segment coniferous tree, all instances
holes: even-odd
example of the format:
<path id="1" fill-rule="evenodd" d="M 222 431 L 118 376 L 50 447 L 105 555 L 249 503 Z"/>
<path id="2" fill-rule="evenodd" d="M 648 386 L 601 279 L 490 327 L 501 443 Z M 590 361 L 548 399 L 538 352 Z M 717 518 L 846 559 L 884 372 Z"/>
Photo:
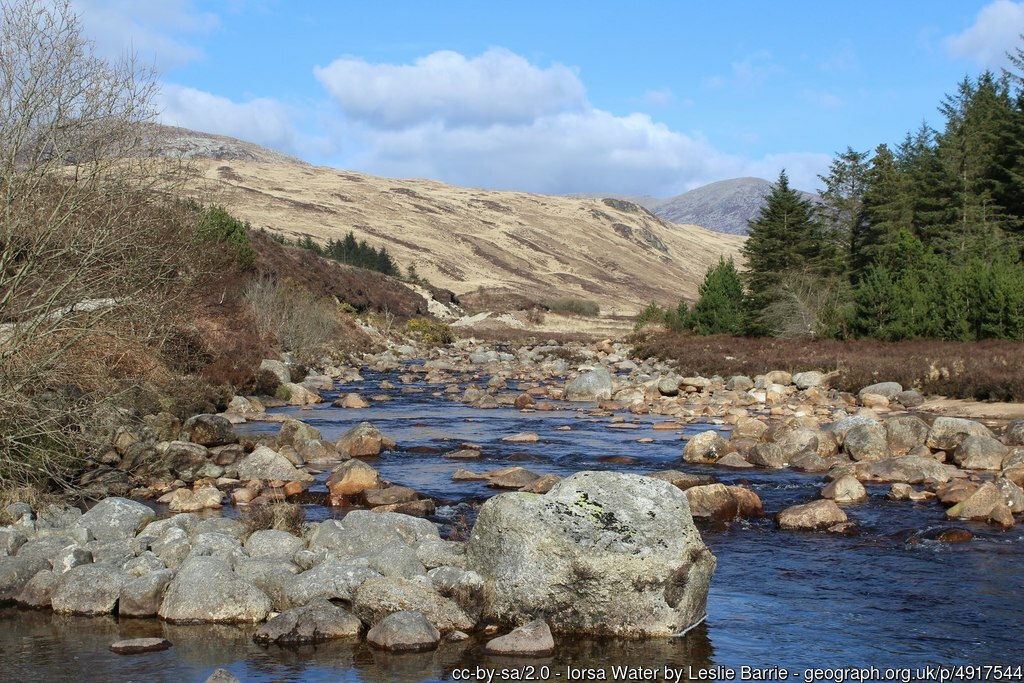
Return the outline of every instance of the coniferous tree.
<path id="1" fill-rule="evenodd" d="M 748 239 L 743 248 L 748 270 L 745 276 L 747 291 L 745 319 L 744 327 L 747 333 L 757 335 L 769 334 L 773 327 L 764 317 L 764 313 L 773 301 L 784 274 L 788 272 L 797 272 L 821 274 L 827 268 L 833 253 L 815 219 L 813 206 L 789 185 L 788 177 L 783 170 L 773 186 L 757 219 L 749 222 Z"/>
<path id="2" fill-rule="evenodd" d="M 826 187 L 820 194 L 821 203 L 818 207 L 818 216 L 822 231 L 835 253 L 836 260 L 831 266 L 833 274 L 841 275 L 847 272 L 855 241 L 863 220 L 863 203 L 870 166 L 867 152 L 859 152 L 848 146 L 845 151 L 836 155 L 831 164 L 827 176 L 818 176 Z"/>
<path id="3" fill-rule="evenodd" d="M 742 330 L 743 314 L 743 288 L 742 281 L 732 258 L 728 259 L 720 258 L 718 264 L 709 268 L 699 289 L 699 298 L 686 322 L 688 327 L 699 335 L 724 334 L 737 334 Z"/>

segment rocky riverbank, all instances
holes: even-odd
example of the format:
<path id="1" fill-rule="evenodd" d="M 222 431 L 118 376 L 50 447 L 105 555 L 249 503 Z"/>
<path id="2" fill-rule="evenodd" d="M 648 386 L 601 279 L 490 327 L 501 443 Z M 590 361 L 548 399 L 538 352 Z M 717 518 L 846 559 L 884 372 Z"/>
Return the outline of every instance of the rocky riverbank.
<path id="1" fill-rule="evenodd" d="M 74 508 L 8 508 L 13 524 L 0 530 L 0 599 L 72 614 L 156 615 L 173 622 L 261 622 L 259 642 L 292 643 L 322 637 L 350 637 L 368 630 L 369 642 L 392 649 L 430 647 L 442 638 L 491 638 L 504 628 L 526 629 L 493 646 L 547 652 L 550 629 L 563 633 L 645 636 L 675 633 L 700 620 L 714 562 L 689 519 L 723 521 L 766 514 L 759 496 L 747 486 L 727 486 L 691 469 L 751 470 L 788 468 L 822 476 L 820 499 L 768 512 L 782 529 L 856 532 L 845 512 L 868 497 L 864 484 L 890 481 L 889 498 L 934 506 L 936 518 L 984 520 L 1001 528 L 1013 525 L 1023 505 L 1024 424 L 1013 422 L 997 431 L 974 421 L 913 414 L 922 397 L 886 382 L 852 395 L 831 391 L 823 374 L 774 372 L 760 377 L 703 378 L 655 361 L 637 362 L 620 344 L 549 344 L 507 350 L 462 342 L 433 352 L 421 365 L 402 362 L 418 352 L 408 347 L 364 359 L 365 367 L 399 373 L 371 396 L 345 388 L 360 381 L 359 368 L 328 365 L 296 384 L 286 363 L 266 362 L 266 369 L 281 376 L 279 397 L 236 397 L 223 415 L 200 415 L 180 423 L 165 413 L 114 433 L 109 451 L 98 455 L 85 483 L 138 498 L 159 497 L 178 515 L 154 522 L 151 507 L 112 497 L 83 514 Z M 314 405 L 329 388 L 341 389 L 336 405 L 354 416 L 416 386 L 429 386 L 437 399 L 458 401 L 481 409 L 507 407 L 542 413 L 570 405 L 612 430 L 637 431 L 637 448 L 642 450 L 648 425 L 663 431 L 703 422 L 710 428 L 681 442 L 679 465 L 646 476 L 585 473 L 562 479 L 517 467 L 481 472 L 471 470 L 481 448 L 470 442 L 437 457 L 466 464 L 455 478 L 484 478 L 493 488 L 525 491 L 487 501 L 467 543 L 442 539 L 433 521 L 434 501 L 410 488 L 390 485 L 370 463 L 375 455 L 404 448 L 370 424 L 358 424 L 334 441 L 303 421 L 283 420 L 275 435 L 240 435 L 233 426 L 244 421 L 277 419 L 264 410 L 277 404 Z M 248 508 L 315 495 L 325 503 L 360 510 L 296 530 L 252 529 L 239 520 L 198 516 L 200 510 L 229 504 Z M 508 434 L 508 442 L 536 443 L 536 433 Z M 326 493 L 307 489 L 325 475 Z M 641 557 L 635 568 L 622 559 Z"/>

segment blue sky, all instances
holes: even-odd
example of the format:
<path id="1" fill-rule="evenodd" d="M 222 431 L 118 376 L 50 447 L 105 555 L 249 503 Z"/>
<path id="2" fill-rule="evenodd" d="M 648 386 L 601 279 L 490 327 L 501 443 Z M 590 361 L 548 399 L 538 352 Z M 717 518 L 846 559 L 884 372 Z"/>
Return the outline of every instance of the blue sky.
<path id="1" fill-rule="evenodd" d="M 1003 53 L 1018 46 L 1024 29 L 1024 3 L 1010 0 L 916 0 L 692 2 L 551 2 L 219 0 L 72 0 L 101 55 L 115 56 L 130 48 L 159 69 L 162 88 L 158 103 L 164 122 L 247 139 L 319 164 L 396 177 L 425 177 L 468 186 L 549 193 L 594 192 L 668 196 L 714 181 L 748 174 L 774 179 L 784 166 L 796 186 L 812 190 L 834 153 L 848 146 L 863 150 L 897 140 L 924 120 L 940 128 L 939 101 L 965 76 L 1007 65 Z"/>

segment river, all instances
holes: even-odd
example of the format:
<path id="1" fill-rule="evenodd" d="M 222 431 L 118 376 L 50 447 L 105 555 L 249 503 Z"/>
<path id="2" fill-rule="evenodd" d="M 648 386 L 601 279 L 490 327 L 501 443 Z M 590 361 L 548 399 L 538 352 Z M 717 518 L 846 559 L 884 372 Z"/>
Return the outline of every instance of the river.
<path id="1" fill-rule="evenodd" d="M 625 666 L 641 676 L 643 667 L 686 680 L 738 677 L 741 665 L 755 666 L 754 675 L 800 681 L 808 667 L 923 667 L 929 665 L 1021 665 L 1024 604 L 1024 531 L 998 531 L 984 524 L 957 523 L 975 533 L 974 541 L 950 545 L 924 538 L 947 526 L 939 503 L 892 502 L 884 497 L 887 485 L 868 485 L 869 502 L 845 508 L 861 532 L 851 536 L 779 531 L 770 516 L 788 505 L 811 501 L 822 486 L 821 476 L 782 470 L 735 470 L 681 463 L 683 432 L 652 430 L 651 424 L 666 417 L 619 414 L 638 429 L 611 429 L 609 417 L 592 416 L 586 404 L 566 404 L 558 411 L 521 412 L 508 407 L 482 411 L 456 402 L 437 385 L 401 384 L 396 373 L 363 372 L 365 381 L 343 387 L 370 396 L 387 393 L 391 399 L 364 410 L 333 409 L 328 402 L 311 410 L 278 409 L 316 426 L 332 441 L 357 422 L 369 420 L 401 447 L 369 461 L 388 480 L 436 498 L 442 534 L 463 534 L 479 503 L 496 492 L 481 482 L 452 482 L 452 473 L 460 467 L 480 472 L 518 464 L 538 473 L 568 474 L 589 468 L 641 473 L 668 468 L 713 475 L 726 484 L 746 484 L 762 498 L 768 518 L 700 528 L 718 563 L 708 600 L 708 621 L 683 638 L 642 642 L 558 639 L 555 656 L 538 660 L 501 659 L 484 655 L 477 640 L 444 645 L 435 653 L 397 656 L 375 651 L 363 644 L 331 643 L 297 649 L 255 646 L 249 627 L 176 626 L 153 620 L 91 619 L 0 609 L 0 680 L 200 681 L 220 666 L 246 681 L 405 681 L 446 680 L 496 669 L 508 676 L 532 674 L 535 679 L 583 680 L 604 674 L 611 681 L 614 666 Z M 168 652 L 121 657 L 106 649 L 116 639 L 160 634 L 175 644 Z M 483 458 L 472 461 L 447 460 L 440 456 L 465 442 L 481 445 Z M 307 520 L 344 515 L 340 510 L 306 504 Z M 500 438 L 524 431 L 537 432 L 539 443 L 507 444 Z M 277 431 L 274 423 L 251 423 L 238 428 L 248 432 Z M 694 434 L 712 426 L 690 423 L 685 433 Z M 628 456 L 631 462 L 603 462 L 610 456 Z M 378 387 L 385 379 L 399 387 L 386 392 Z"/>

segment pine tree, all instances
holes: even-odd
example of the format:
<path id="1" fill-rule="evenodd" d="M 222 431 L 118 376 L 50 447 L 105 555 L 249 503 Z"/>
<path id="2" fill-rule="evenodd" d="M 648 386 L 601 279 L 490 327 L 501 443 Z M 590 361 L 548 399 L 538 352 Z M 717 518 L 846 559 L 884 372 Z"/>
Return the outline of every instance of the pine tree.
<path id="1" fill-rule="evenodd" d="M 868 153 L 855 151 L 850 146 L 845 151 L 836 155 L 831 164 L 827 176 L 817 176 L 825 185 L 825 190 L 820 193 L 822 203 L 818 207 L 818 217 L 825 237 L 835 251 L 836 261 L 830 266 L 833 273 L 842 274 L 847 272 L 856 237 L 860 230 L 863 217 L 863 203 L 869 172 Z"/>
<path id="2" fill-rule="evenodd" d="M 718 264 L 709 268 L 699 289 L 699 298 L 693 310 L 688 317 L 687 326 L 699 335 L 724 334 L 739 334 L 743 320 L 743 292 L 742 281 L 732 258 L 726 259 L 720 257 Z"/>
<path id="3" fill-rule="evenodd" d="M 815 219 L 813 206 L 790 186 L 786 172 L 782 171 L 777 182 L 773 186 L 757 219 L 750 221 L 748 239 L 743 248 L 748 271 L 745 278 L 748 291 L 744 329 L 750 334 L 759 335 L 770 334 L 772 327 L 762 316 L 771 303 L 784 273 L 793 271 L 819 274 L 826 270 L 833 253 Z"/>
<path id="4" fill-rule="evenodd" d="M 908 192 L 907 179 L 897 166 L 895 157 L 886 145 L 882 144 L 877 147 L 865 176 L 865 184 L 860 217 L 856 224 L 852 242 L 850 265 L 850 280 L 856 286 L 866 269 L 878 261 L 880 251 L 887 245 L 893 242 L 900 230 L 910 231 L 912 227 L 912 200 Z"/>

